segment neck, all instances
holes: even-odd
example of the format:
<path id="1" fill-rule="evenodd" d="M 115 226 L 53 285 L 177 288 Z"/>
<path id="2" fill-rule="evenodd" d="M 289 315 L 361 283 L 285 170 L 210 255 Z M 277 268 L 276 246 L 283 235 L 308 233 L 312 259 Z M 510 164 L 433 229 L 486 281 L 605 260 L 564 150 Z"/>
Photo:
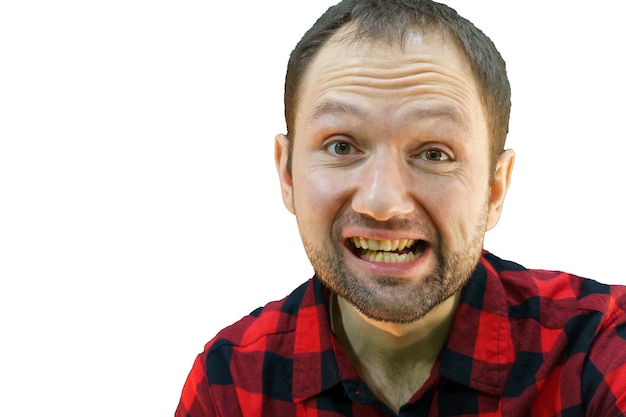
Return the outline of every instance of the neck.
<path id="1" fill-rule="evenodd" d="M 441 303 L 420 320 L 410 323 L 393 323 L 377 321 L 366 317 L 344 299 L 336 295 L 336 303 L 333 307 L 332 323 L 339 339 L 357 354 L 372 351 L 384 352 L 384 356 L 390 359 L 418 359 L 422 356 L 429 357 L 438 354 L 446 340 L 451 323 L 459 298 L 458 294 Z"/>
<path id="2" fill-rule="evenodd" d="M 397 411 L 402 404 L 406 403 L 428 378 L 438 355 L 446 341 L 459 297 L 458 294 L 440 304 L 420 320 L 407 324 L 380 322 L 366 317 L 344 299 L 337 296 L 331 302 L 331 323 L 337 336 L 359 374 L 372 390 L 377 397 Z"/>

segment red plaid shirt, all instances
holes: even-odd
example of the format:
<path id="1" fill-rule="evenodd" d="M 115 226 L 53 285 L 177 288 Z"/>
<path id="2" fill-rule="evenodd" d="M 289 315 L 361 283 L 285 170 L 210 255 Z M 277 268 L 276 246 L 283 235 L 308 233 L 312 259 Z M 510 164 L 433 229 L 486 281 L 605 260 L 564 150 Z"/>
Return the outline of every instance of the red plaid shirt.
<path id="1" fill-rule="evenodd" d="M 609 286 L 561 272 L 529 270 L 485 252 L 475 272 L 465 288 L 453 322 L 449 338 L 427 382 L 400 411 L 400 416 L 504 416 L 563 417 L 584 416 L 613 417 L 626 415 L 626 287 Z M 328 292 L 315 277 L 283 300 L 271 303 L 220 332 L 197 358 L 185 384 L 175 417 L 221 416 L 226 417 L 334 417 L 343 416 L 370 417 L 395 415 L 392 411 L 377 399 L 359 377 L 330 329 L 327 306 Z"/>

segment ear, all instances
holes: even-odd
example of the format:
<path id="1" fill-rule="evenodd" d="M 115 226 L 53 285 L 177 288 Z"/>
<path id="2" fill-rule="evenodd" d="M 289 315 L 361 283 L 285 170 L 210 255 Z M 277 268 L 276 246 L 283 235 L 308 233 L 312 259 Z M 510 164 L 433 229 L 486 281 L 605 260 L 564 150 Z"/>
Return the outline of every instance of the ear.
<path id="1" fill-rule="evenodd" d="M 278 134 L 275 139 L 275 162 L 279 177 L 283 201 L 287 209 L 293 214 L 295 214 L 295 210 L 293 198 L 293 187 L 292 176 L 288 169 L 287 164 L 289 157 L 289 152 L 290 142 L 288 137 L 282 134 Z"/>
<path id="2" fill-rule="evenodd" d="M 494 176 L 490 186 L 490 194 L 489 209 L 487 225 L 487 230 L 491 229 L 498 223 L 501 213 L 505 196 L 511 181 L 511 176 L 514 164 L 515 155 L 513 151 L 509 149 L 502 152 L 497 159 Z"/>

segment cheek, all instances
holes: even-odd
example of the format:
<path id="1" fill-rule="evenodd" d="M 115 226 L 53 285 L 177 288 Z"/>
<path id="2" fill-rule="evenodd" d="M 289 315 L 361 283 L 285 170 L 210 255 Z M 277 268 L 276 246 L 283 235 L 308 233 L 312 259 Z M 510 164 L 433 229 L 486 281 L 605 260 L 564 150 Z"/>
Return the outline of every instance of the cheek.
<path id="1" fill-rule="evenodd" d="M 348 194 L 346 184 L 338 175 L 332 175 L 332 172 L 314 171 L 297 173 L 293 179 L 294 201 L 295 209 L 298 222 L 310 224 L 313 226 L 324 227 L 332 221 L 346 201 Z"/>
<path id="2" fill-rule="evenodd" d="M 488 187 L 479 187 L 471 182 L 452 181 L 442 182 L 434 187 L 424 191 L 426 196 L 422 199 L 424 208 L 428 213 L 442 239 L 443 243 L 456 245 L 469 239 L 474 239 L 477 230 L 485 226 L 486 222 L 485 212 L 487 205 Z"/>

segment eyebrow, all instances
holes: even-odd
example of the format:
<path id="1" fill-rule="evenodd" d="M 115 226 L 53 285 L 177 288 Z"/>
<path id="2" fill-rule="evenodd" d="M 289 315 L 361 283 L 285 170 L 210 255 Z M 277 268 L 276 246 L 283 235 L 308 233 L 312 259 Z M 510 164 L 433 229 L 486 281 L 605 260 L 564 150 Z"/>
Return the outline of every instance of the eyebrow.
<path id="1" fill-rule="evenodd" d="M 403 120 L 424 119 L 428 120 L 437 119 L 447 119 L 463 127 L 467 131 L 471 131 L 466 117 L 454 106 L 440 106 L 416 107 L 405 112 L 402 116 Z M 361 118 L 366 118 L 368 115 L 365 109 L 357 104 L 335 100 L 329 100 L 321 103 L 315 107 L 311 121 L 317 120 L 327 115 L 340 114 L 352 115 Z"/>
<path id="2" fill-rule="evenodd" d="M 363 108 L 359 106 L 354 104 L 341 101 L 332 100 L 330 101 L 325 101 L 316 106 L 313 113 L 311 120 L 316 120 L 328 115 L 340 113 L 352 115 L 360 117 L 365 117 L 366 112 Z"/>

